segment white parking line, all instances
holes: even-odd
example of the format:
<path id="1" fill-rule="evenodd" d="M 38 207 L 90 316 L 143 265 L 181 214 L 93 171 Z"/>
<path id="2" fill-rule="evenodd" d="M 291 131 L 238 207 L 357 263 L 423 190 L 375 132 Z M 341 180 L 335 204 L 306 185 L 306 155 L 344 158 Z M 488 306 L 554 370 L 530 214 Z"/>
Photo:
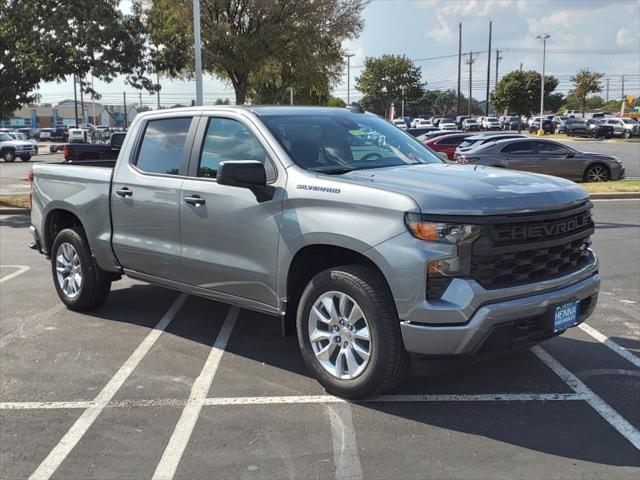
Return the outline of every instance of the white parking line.
<path id="1" fill-rule="evenodd" d="M 86 409 L 93 405 L 93 402 L 89 401 L 71 401 L 69 402 L 0 402 L 0 410 L 30 410 L 53 409 Z"/>
<path id="2" fill-rule="evenodd" d="M 531 350 L 543 363 L 553 371 L 578 394 L 584 395 L 587 403 L 604 419 L 633 445 L 636 449 L 640 450 L 640 432 L 616 411 L 599 397 L 598 395 L 553 357 L 539 346 L 535 346 Z"/>
<path id="3" fill-rule="evenodd" d="M 327 410 L 331 426 L 334 460 L 334 464 L 336 468 L 336 480 L 358 480 L 363 478 L 363 474 L 359 457 L 354 424 L 350 405 L 346 403 L 345 404 L 327 405 Z"/>
<path id="4" fill-rule="evenodd" d="M 615 352 L 616 353 L 635 365 L 635 366 L 640 368 L 640 358 L 630 352 L 594 328 L 584 323 L 579 325 L 580 329 Z"/>
<path id="5" fill-rule="evenodd" d="M 239 311 L 239 307 L 231 307 L 200 374 L 193 384 L 189 398 L 154 473 L 152 479 L 172 479 L 188 443 L 218 367 L 235 324 Z"/>
<path id="6" fill-rule="evenodd" d="M 81 415 L 30 477 L 30 480 L 40 480 L 49 479 L 80 440 L 142 359 L 148 352 L 185 302 L 187 295 L 181 294 L 157 324 L 115 374 L 90 405 Z"/>
<path id="7" fill-rule="evenodd" d="M 17 268 L 18 270 L 7 275 L 1 278 L 0 279 L 0 284 L 12 279 L 24 273 L 29 270 L 30 270 L 30 266 L 22 265 L 0 265 L 0 268 Z"/>

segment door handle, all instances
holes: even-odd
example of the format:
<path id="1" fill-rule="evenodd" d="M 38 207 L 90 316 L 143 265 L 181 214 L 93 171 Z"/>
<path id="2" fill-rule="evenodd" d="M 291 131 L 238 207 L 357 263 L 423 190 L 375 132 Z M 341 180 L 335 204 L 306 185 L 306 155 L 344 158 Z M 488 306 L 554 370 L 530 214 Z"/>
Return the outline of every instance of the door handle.
<path id="1" fill-rule="evenodd" d="M 120 189 L 118 189 L 116 190 L 116 194 L 124 198 L 128 197 L 132 197 L 133 193 L 128 187 L 124 187 Z"/>
<path id="2" fill-rule="evenodd" d="M 183 198 L 184 202 L 187 204 L 192 205 L 197 207 L 205 204 L 206 203 L 205 199 L 202 198 L 198 195 L 194 195 L 190 196 L 187 196 Z"/>

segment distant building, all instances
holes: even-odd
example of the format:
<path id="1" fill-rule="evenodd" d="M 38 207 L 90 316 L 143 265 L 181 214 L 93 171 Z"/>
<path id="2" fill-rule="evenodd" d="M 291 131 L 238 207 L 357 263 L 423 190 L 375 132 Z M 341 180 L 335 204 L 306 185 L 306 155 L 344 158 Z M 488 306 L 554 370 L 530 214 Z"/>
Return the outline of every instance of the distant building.
<path id="1" fill-rule="evenodd" d="M 125 127 L 124 105 L 106 105 L 90 101 L 84 102 L 84 113 L 81 107 L 81 103 L 77 101 L 78 119 L 75 119 L 75 108 L 73 100 L 65 100 L 55 105 L 34 105 L 26 106 L 14 112 L 10 118 L 4 121 L 0 121 L 0 127 L 18 128 L 23 127 L 35 129 L 72 126 L 78 124 L 92 124 L 100 126 L 119 127 Z M 134 119 L 138 112 L 138 106 L 134 104 L 127 104 L 127 125 Z"/>

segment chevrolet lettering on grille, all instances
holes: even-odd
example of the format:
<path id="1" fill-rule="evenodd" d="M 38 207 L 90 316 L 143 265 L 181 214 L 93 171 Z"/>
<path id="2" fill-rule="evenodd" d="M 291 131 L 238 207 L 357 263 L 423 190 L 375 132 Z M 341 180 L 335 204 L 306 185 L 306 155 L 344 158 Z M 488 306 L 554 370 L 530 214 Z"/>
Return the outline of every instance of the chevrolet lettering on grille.
<path id="1" fill-rule="evenodd" d="M 591 215 L 588 213 L 583 215 L 551 223 L 530 225 L 516 225 L 505 228 L 497 228 L 491 232 L 493 239 L 498 242 L 519 241 L 525 241 L 546 238 L 552 238 L 564 235 L 591 226 Z"/>

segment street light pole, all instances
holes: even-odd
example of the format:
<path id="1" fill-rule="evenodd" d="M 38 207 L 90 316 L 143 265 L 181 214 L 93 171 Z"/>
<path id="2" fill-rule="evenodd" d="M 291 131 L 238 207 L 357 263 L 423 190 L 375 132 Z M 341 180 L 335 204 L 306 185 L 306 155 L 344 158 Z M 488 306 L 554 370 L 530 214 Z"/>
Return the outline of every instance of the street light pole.
<path id="1" fill-rule="evenodd" d="M 401 117 L 404 119 L 405 96 L 405 92 L 406 86 L 403 85 L 401 88 L 402 93 L 401 110 Z"/>
<path id="2" fill-rule="evenodd" d="M 551 36 L 547 33 L 545 33 L 536 37 L 543 41 L 543 60 L 541 82 L 541 89 L 540 112 L 540 125 L 539 129 L 537 133 L 540 136 L 544 135 L 543 124 L 544 98 L 544 90 L 546 58 L 546 41 Z"/>
<path id="3" fill-rule="evenodd" d="M 350 58 L 356 55 L 352 53 L 353 54 L 345 54 L 345 55 L 347 59 L 347 105 L 350 105 Z"/>
<path id="4" fill-rule="evenodd" d="M 200 0 L 193 0 L 193 7 L 194 31 L 195 68 L 196 94 L 196 105 L 201 106 L 203 105 L 203 89 L 202 68 L 201 45 L 200 20 Z"/>

